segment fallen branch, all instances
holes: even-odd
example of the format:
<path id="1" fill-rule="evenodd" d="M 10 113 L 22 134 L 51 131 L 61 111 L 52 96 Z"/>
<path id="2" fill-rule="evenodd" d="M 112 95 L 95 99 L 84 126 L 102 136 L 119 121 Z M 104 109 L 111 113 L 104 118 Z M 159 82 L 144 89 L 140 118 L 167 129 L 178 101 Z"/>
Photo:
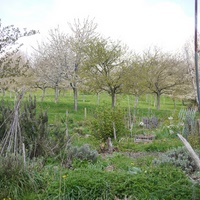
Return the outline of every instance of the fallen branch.
<path id="1" fill-rule="evenodd" d="M 197 154 L 196 154 L 191 146 L 183 136 L 179 134 L 177 134 L 180 139 L 183 143 L 189 152 L 189 153 L 193 159 L 197 167 L 200 169 L 200 160 Z"/>

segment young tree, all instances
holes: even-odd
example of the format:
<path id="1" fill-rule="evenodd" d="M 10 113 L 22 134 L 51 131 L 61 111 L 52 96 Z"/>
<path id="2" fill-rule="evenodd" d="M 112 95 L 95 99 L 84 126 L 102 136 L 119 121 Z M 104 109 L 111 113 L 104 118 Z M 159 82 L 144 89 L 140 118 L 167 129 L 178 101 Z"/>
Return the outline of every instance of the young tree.
<path id="1" fill-rule="evenodd" d="M 84 19 L 82 23 L 80 20 L 74 20 L 74 24 L 69 24 L 69 26 L 72 32 L 70 39 L 71 52 L 73 56 L 73 62 L 71 66 L 72 73 L 70 77 L 70 86 L 72 87 L 74 96 L 74 110 L 77 111 L 78 109 L 78 88 L 80 84 L 81 80 L 79 76 L 79 72 L 82 64 L 85 58 L 85 54 L 84 50 L 88 43 L 91 39 L 98 36 L 98 34 L 94 31 L 96 31 L 97 25 L 93 20 L 85 19 Z"/>
<path id="2" fill-rule="evenodd" d="M 126 49 L 118 42 L 113 42 L 109 40 L 97 38 L 95 40 L 91 40 L 88 44 L 87 48 L 84 49 L 87 55 L 87 58 L 84 63 L 81 73 L 86 85 L 92 90 L 98 92 L 99 90 L 108 92 L 112 98 L 112 107 L 116 106 L 116 94 L 121 93 L 122 91 L 123 80 L 123 76 L 125 73 L 124 69 L 125 61 L 125 57 Z"/>
<path id="3" fill-rule="evenodd" d="M 127 94 L 130 94 L 135 96 L 135 108 L 136 108 L 139 96 L 140 96 L 145 93 L 146 93 L 147 89 L 145 86 L 145 73 L 143 73 L 144 69 L 143 62 L 142 64 L 141 56 L 137 55 L 132 55 L 130 60 L 127 63 L 127 65 L 125 69 L 125 72 L 123 86 L 123 92 Z"/>
<path id="4" fill-rule="evenodd" d="M 70 74 L 71 58 L 70 59 L 71 54 L 69 44 L 68 36 L 63 33 L 58 29 L 53 29 L 55 30 L 50 30 L 49 35 L 48 41 L 46 41 L 40 44 L 36 50 L 36 52 L 34 55 L 34 60 L 33 62 L 35 67 L 33 69 L 37 78 L 37 82 L 38 80 L 43 86 L 43 91 L 45 90 L 44 86 L 49 85 L 47 86 L 52 86 L 55 90 L 55 101 L 57 104 L 59 92 L 59 86 L 63 80 L 64 80 L 68 79 Z"/>

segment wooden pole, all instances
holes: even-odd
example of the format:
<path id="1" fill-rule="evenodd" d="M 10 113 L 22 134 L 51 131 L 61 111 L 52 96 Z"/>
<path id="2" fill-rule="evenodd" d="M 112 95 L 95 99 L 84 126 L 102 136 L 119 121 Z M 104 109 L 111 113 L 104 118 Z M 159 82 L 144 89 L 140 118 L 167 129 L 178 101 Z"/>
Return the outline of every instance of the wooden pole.
<path id="1" fill-rule="evenodd" d="M 195 27 L 194 42 L 195 58 L 195 64 L 196 80 L 197 95 L 198 105 L 198 110 L 200 113 L 200 97 L 199 84 L 199 80 L 198 65 L 198 43 L 197 32 L 197 28 L 198 22 L 197 24 L 198 16 L 198 2 L 199 1 L 195 0 Z"/>
<path id="2" fill-rule="evenodd" d="M 84 108 L 84 117 L 86 120 L 87 116 L 87 108 Z"/>

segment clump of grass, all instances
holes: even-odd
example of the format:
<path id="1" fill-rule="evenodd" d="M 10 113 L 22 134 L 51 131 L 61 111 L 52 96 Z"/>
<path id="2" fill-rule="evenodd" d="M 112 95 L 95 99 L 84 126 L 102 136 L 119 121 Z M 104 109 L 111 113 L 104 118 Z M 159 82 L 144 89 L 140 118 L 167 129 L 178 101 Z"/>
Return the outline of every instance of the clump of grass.
<path id="1" fill-rule="evenodd" d="M 27 162 L 25 167 L 23 157 L 19 155 L 8 154 L 6 157 L 0 156 L 0 192 L 0 199 L 6 198 L 19 199 L 27 192 L 31 191 L 35 193 L 45 186 L 43 177 L 38 173 L 41 169 L 41 162 L 39 161 L 31 161 L 31 164 Z"/>

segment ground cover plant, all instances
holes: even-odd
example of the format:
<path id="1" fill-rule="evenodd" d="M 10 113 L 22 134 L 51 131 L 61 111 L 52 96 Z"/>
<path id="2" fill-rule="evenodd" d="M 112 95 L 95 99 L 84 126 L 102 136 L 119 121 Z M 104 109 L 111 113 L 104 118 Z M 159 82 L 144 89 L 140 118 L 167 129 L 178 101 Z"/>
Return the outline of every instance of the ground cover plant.
<path id="1" fill-rule="evenodd" d="M 189 154 L 184 154 L 183 145 L 176 134 L 181 133 L 188 135 L 188 141 L 194 144 L 196 152 L 200 149 L 195 129 L 190 134 L 186 121 L 186 107 L 178 100 L 175 108 L 172 99 L 165 96 L 161 97 L 161 110 L 156 109 L 153 102 L 149 103 L 147 96 L 142 96 L 139 100 L 137 108 L 134 108 L 134 96 L 118 95 L 117 109 L 111 108 L 110 97 L 102 92 L 99 103 L 95 94 L 89 94 L 79 93 L 78 110 L 74 112 L 73 105 L 73 98 L 70 90 L 64 94 L 60 94 L 58 103 L 54 103 L 53 91 L 47 90 L 46 96 L 40 101 L 41 92 L 37 91 L 25 94 L 22 102 L 19 116 L 20 120 L 21 132 L 25 146 L 25 154 L 15 154 L 11 152 L 0 155 L 0 175 L 1 179 L 0 188 L 0 199 L 22 199 L 26 200 L 45 199 L 100 199 L 104 200 L 123 199 L 200 199 L 200 172 L 195 166 Z M 1 109 L 1 122 L 8 118 L 8 124 L 4 124 L 1 134 L 0 150 L 2 147 L 2 140 L 10 122 L 9 114 L 13 110 L 14 99 L 6 94 Z M 145 128 L 143 122 L 143 118 L 151 118 L 156 117 L 158 123 L 157 127 Z M 135 142 L 135 135 L 152 135 L 156 137 L 151 141 Z M 107 138 L 110 137 L 113 145 L 112 152 L 108 152 Z M 197 113 L 193 119 L 199 118 Z M 116 139 L 113 135 L 116 130 Z"/>

